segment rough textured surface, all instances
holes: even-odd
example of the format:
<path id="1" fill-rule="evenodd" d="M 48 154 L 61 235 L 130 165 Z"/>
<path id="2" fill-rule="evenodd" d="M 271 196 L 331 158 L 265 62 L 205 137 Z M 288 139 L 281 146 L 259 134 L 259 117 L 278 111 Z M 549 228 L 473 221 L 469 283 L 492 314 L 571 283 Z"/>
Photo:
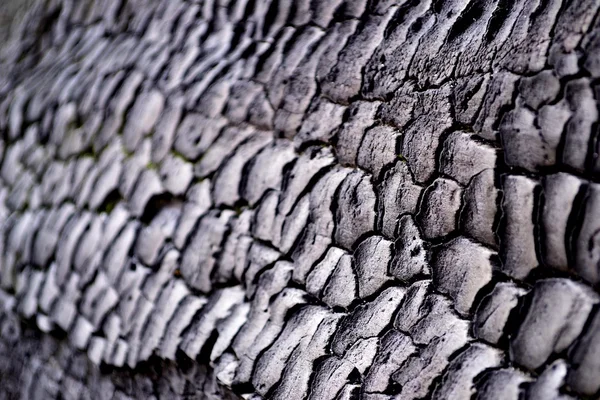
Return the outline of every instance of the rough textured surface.
<path id="1" fill-rule="evenodd" d="M 0 399 L 244 398 L 249 399 L 548 399 L 597 398 L 600 394 L 600 323 L 598 287 L 600 276 L 600 172 L 598 118 L 600 87 L 600 2 L 588 0 L 455 0 L 433 1 L 373 0 L 38 0 L 29 10 L 0 55 Z"/>

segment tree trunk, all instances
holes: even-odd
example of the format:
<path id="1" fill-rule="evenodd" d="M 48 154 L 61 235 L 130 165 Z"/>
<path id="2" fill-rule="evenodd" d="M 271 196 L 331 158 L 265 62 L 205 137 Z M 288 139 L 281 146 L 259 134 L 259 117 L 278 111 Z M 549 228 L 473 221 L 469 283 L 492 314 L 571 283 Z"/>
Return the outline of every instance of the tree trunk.
<path id="1" fill-rule="evenodd" d="M 600 387 L 600 172 L 598 114 L 600 87 L 600 3 L 593 0 L 433 0 L 38 0 L 29 9 L 3 47 L 0 64 L 0 399 L 124 399 L 128 398 L 273 399 L 564 399 L 597 397 Z M 15 2 L 0 6 L 0 21 L 7 21 Z"/>

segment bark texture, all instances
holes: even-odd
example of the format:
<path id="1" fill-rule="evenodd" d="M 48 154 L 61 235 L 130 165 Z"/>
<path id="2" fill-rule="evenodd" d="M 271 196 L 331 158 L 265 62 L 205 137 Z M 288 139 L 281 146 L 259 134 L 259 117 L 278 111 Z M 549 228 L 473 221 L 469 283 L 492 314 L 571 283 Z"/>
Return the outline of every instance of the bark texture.
<path id="1" fill-rule="evenodd" d="M 600 134 L 598 120 L 600 85 L 600 2 L 593 0 L 41 0 L 35 4 L 3 50 L 0 73 L 0 398 L 47 399 L 218 398 L 275 399 L 566 399 L 598 397 L 600 389 Z"/>

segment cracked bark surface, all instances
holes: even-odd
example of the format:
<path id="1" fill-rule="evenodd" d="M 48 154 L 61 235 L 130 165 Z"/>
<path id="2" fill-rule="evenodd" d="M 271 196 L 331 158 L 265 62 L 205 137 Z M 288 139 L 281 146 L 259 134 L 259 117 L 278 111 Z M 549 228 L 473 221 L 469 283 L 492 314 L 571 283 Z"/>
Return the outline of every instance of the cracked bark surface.
<path id="1" fill-rule="evenodd" d="M 38 0 L 2 50 L 0 72 L 0 399 L 65 399 L 201 398 L 212 399 L 556 399 L 597 398 L 600 394 L 600 133 L 598 121 L 600 86 L 600 4 L 592 0 L 433 0 L 429 1 L 379 0 Z"/>

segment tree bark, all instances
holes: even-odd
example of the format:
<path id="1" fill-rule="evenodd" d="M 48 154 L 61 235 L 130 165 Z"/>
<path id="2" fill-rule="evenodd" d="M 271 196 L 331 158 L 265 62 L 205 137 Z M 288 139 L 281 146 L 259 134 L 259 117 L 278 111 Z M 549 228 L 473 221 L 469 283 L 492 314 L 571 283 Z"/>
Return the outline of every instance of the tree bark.
<path id="1" fill-rule="evenodd" d="M 600 2 L 589 0 L 435 0 L 295 0 L 41 0 L 34 2 L 1 51 L 0 70 L 0 399 L 88 398 L 93 399 L 165 398 L 248 399 L 555 399 L 588 398 L 600 395 L 600 176 L 598 114 L 600 66 Z"/>

